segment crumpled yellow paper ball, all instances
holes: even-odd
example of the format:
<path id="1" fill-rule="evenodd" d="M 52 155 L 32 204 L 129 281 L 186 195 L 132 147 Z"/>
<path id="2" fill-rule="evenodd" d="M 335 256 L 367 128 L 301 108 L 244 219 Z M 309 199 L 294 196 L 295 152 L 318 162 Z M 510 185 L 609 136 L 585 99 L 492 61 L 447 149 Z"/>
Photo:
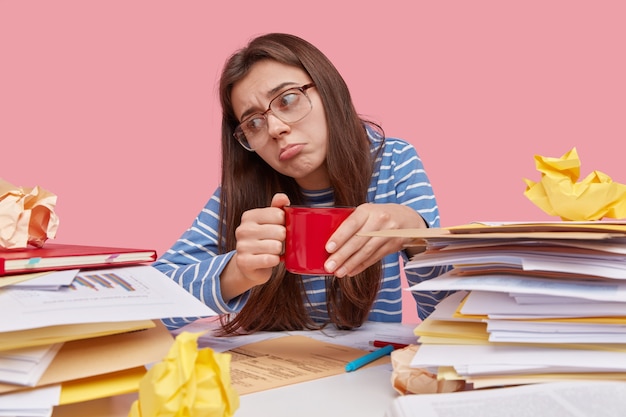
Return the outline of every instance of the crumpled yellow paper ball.
<path id="1" fill-rule="evenodd" d="M 227 353 L 216 353 L 211 348 L 197 349 L 197 341 L 201 333 L 182 332 L 178 335 L 164 360 L 152 366 L 140 382 L 138 399 L 132 405 L 128 417 L 231 417 L 239 406 L 239 396 L 231 385 L 230 368 L 231 355 Z"/>
<path id="2" fill-rule="evenodd" d="M 614 182 L 609 176 L 599 171 L 594 171 L 578 183 L 580 172 L 580 161 L 575 147 L 574 148 L 559 158 L 546 157 L 535 154 L 536 169 L 541 172 L 541 179 L 538 183 L 524 178 L 527 187 L 524 193 L 532 202 L 549 215 L 559 216 L 562 220 L 579 221 L 599 220 L 605 218 L 622 219 L 626 217 L 626 185 Z"/>
<path id="3" fill-rule="evenodd" d="M 18 248 L 26 248 L 29 244 L 38 247 L 42 247 L 46 240 L 55 237 L 58 228 L 59 220 L 54 210 L 57 200 L 56 195 L 37 186 L 30 188 L 18 187 L 0 178 L 0 247 L 9 249 Z"/>

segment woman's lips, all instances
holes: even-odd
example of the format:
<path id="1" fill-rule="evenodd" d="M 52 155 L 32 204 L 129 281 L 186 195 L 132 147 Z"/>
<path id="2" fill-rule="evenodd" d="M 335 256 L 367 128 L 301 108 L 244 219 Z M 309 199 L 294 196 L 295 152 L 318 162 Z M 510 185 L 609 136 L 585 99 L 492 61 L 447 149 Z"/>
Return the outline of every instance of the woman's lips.
<path id="1" fill-rule="evenodd" d="M 292 144 L 294 145 L 289 145 L 282 149 L 281 150 L 279 155 L 279 159 L 280 161 L 284 161 L 292 158 L 299 154 L 302 150 L 304 146 L 304 144 Z"/>

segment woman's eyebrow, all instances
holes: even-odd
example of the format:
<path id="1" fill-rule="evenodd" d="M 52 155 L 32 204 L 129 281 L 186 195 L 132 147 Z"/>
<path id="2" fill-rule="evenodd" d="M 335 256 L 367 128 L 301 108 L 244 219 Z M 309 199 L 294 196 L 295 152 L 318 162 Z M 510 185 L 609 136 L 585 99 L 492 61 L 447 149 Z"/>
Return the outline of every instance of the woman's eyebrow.
<path id="1" fill-rule="evenodd" d="M 298 83 L 294 82 L 283 82 L 270 90 L 267 94 L 268 98 L 272 98 L 277 94 L 286 88 L 286 87 L 298 85 Z"/>

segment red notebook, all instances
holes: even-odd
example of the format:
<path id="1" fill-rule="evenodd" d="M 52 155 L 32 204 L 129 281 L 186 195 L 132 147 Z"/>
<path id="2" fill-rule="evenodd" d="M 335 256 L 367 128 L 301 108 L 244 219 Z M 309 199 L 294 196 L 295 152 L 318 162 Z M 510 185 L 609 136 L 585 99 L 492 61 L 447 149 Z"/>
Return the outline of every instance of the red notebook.
<path id="1" fill-rule="evenodd" d="M 78 245 L 60 244 L 46 244 L 41 248 L 32 247 L 16 249 L 0 249 L 0 276 L 25 273 L 72 269 L 101 268 L 122 265 L 130 265 L 156 261 L 156 251 L 148 249 L 121 248 Z"/>

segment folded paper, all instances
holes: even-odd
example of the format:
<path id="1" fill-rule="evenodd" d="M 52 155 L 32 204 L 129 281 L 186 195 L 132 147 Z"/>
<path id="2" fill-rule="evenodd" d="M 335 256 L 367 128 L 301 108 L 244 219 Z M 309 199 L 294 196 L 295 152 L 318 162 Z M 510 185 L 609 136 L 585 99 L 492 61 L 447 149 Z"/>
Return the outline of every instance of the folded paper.
<path id="1" fill-rule="evenodd" d="M 230 369 L 231 353 L 217 353 L 209 348 L 197 349 L 197 341 L 201 333 L 182 332 L 178 335 L 164 360 L 152 366 L 140 382 L 138 400 L 132 404 L 129 417 L 231 417 L 239 406 L 239 397 L 231 384 Z"/>
<path id="2" fill-rule="evenodd" d="M 5 181 L 0 178 L 0 248 L 24 248 L 30 245 L 41 248 L 47 239 L 54 238 L 58 229 L 59 220 L 54 210 L 57 200 L 57 196 L 37 186 L 31 188 L 17 187 Z"/>
<path id="3" fill-rule="evenodd" d="M 599 171 L 594 171 L 581 181 L 578 181 L 580 174 L 580 161 L 576 149 L 575 147 L 560 158 L 547 157 L 535 155 L 536 169 L 541 172 L 541 181 L 535 182 L 524 178 L 527 187 L 524 193 L 531 201 L 549 215 L 558 216 L 563 220 L 578 221 L 599 220 L 603 218 L 621 219 L 626 217 L 626 185 L 615 182 L 607 175 Z"/>

